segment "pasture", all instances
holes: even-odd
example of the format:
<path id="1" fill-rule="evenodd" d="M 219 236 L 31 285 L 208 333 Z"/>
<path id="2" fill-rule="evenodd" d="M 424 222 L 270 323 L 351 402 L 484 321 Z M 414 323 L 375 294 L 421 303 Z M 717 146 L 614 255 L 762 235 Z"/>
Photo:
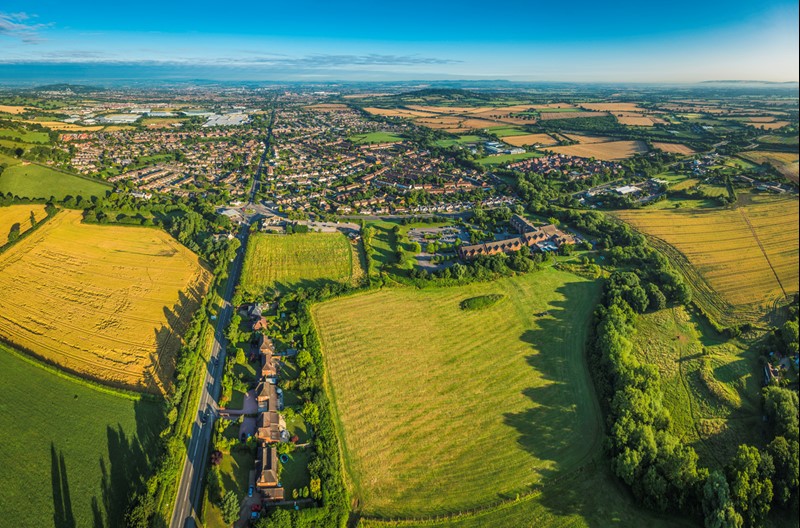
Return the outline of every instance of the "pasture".
<path id="1" fill-rule="evenodd" d="M 0 255 L 0 337 L 5 340 L 69 371 L 117 386 L 159 393 L 169 384 L 183 331 L 209 285 L 211 275 L 195 255 L 164 232 L 155 228 L 82 224 L 80 211 L 65 211 L 58 214 L 29 236 Z"/>
<path id="2" fill-rule="evenodd" d="M 683 306 L 637 316 L 636 331 L 632 339 L 634 353 L 642 361 L 657 367 L 660 373 L 665 405 L 671 414 L 673 431 L 683 442 L 694 447 L 700 457 L 701 465 L 717 469 L 733 456 L 739 443 L 761 445 L 763 424 L 760 411 L 759 394 L 763 375 L 756 352 L 740 346 L 737 342 L 717 338 L 715 332 L 703 324 L 698 316 L 690 313 Z"/>
<path id="3" fill-rule="evenodd" d="M 11 193 L 17 196 L 29 198 L 53 198 L 60 200 L 68 196 L 88 198 L 92 196 L 105 196 L 106 192 L 111 191 L 111 186 L 104 182 L 75 175 L 34 163 L 22 162 L 7 167 L 0 175 L 0 192 Z"/>
<path id="4" fill-rule="evenodd" d="M 243 291 L 256 295 L 260 295 L 270 288 L 287 289 L 294 286 L 310 283 L 322 284 L 327 281 L 349 281 L 360 274 L 360 263 L 355 250 L 347 238 L 340 233 L 312 233 L 289 235 L 273 235 L 257 233 L 250 237 L 248 244 L 240 283 Z"/>
<path id="5" fill-rule="evenodd" d="M 575 145 L 552 147 L 548 149 L 557 153 L 573 156 L 611 161 L 625 159 L 639 153 L 643 153 L 647 152 L 647 147 L 645 143 L 641 141 L 617 141 L 590 143 L 583 143 Z"/>
<path id="6" fill-rule="evenodd" d="M 24 527 L 123 526 L 125 509 L 132 494 L 142 490 L 145 479 L 153 468 L 158 450 L 158 435 L 164 425 L 160 401 L 142 400 L 136 401 L 100 391 L 81 382 L 45 369 L 0 344 L 0 390 L 3 396 L 0 406 L 0 463 L 4 469 L 0 477 L 0 494 L 2 498 L 2 525 Z"/>
<path id="7" fill-rule="evenodd" d="M 796 198 L 778 198 L 756 195 L 748 198 L 749 203 L 733 209 L 646 209 L 618 211 L 615 215 L 654 239 L 654 245 L 665 253 L 683 272 L 692 285 L 697 300 L 723 324 L 736 322 L 740 318 L 756 322 L 768 314 L 775 304 L 783 304 L 787 298 L 798 291 L 798 247 L 800 243 L 798 232 L 798 202 Z"/>
<path id="8" fill-rule="evenodd" d="M 24 233 L 32 227 L 31 220 L 30 222 L 32 212 L 37 223 L 45 217 L 45 206 L 42 204 L 32 204 L 28 205 L 13 205 L 4 207 L 0 207 L 0 247 L 8 242 L 8 236 L 12 225 L 19 224 L 20 228 L 20 233 Z"/>
<path id="9" fill-rule="evenodd" d="M 445 514 L 492 504 L 586 465 L 600 449 L 601 419 L 583 353 L 589 319 L 599 294 L 599 283 L 550 268 L 534 274 L 465 286 L 427 289 L 393 288 L 341 298 L 315 305 L 312 310 L 327 364 L 328 384 L 341 434 L 348 484 L 364 515 L 382 517 L 414 517 Z M 505 296 L 496 304 L 478 311 L 465 311 L 459 306 L 463 300 L 489 294 Z"/>

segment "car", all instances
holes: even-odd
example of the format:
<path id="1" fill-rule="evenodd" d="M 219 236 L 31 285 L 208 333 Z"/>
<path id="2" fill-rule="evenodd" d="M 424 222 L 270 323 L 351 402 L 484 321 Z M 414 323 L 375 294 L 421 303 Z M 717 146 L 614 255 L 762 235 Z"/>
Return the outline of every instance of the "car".
<path id="1" fill-rule="evenodd" d="M 254 486 L 252 485 L 250 485 L 248 489 L 248 497 L 252 497 L 254 492 Z"/>
<path id="2" fill-rule="evenodd" d="M 205 424 L 207 422 L 208 418 L 208 412 L 206 411 L 201 414 L 200 419 L 201 423 Z"/>

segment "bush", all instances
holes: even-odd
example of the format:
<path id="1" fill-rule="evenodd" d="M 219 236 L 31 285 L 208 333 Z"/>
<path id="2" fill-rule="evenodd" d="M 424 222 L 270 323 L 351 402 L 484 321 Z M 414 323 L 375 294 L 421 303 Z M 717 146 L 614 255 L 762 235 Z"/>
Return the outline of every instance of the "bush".
<path id="1" fill-rule="evenodd" d="M 462 310 L 471 311 L 483 310 L 496 304 L 505 297 L 501 294 L 489 294 L 487 295 L 469 298 L 461 301 L 459 305 Z"/>

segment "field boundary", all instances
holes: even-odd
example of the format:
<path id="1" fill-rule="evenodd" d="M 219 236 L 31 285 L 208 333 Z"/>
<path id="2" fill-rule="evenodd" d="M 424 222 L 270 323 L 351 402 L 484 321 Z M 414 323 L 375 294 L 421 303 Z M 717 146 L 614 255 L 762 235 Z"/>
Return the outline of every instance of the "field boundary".
<path id="1" fill-rule="evenodd" d="M 68 369 L 51 364 L 30 351 L 9 343 L 4 339 L 0 337 L 0 350 L 9 353 L 27 363 L 42 369 L 52 374 L 79 384 L 97 391 L 103 393 L 112 395 L 134 401 L 138 401 L 142 399 L 147 399 L 153 401 L 162 401 L 162 398 L 154 394 L 146 392 L 138 392 L 116 387 L 101 383 L 91 378 L 81 376 Z"/>

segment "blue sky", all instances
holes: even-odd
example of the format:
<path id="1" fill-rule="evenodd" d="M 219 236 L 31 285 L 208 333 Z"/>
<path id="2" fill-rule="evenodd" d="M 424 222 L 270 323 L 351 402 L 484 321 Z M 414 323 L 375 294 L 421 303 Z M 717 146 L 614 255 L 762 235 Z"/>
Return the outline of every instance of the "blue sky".
<path id="1" fill-rule="evenodd" d="M 14 64 L 78 65 L 88 71 L 101 65 L 145 65 L 174 71 L 217 72 L 221 78 L 297 80 L 502 79 L 530 81 L 690 82 L 714 79 L 798 80 L 798 4 L 796 0 L 631 2 L 570 1 L 486 1 L 320 2 L 297 0 L 289 2 L 194 2 L 185 6 L 166 1 L 108 2 L 5 0 L 0 7 L 0 72 Z"/>

